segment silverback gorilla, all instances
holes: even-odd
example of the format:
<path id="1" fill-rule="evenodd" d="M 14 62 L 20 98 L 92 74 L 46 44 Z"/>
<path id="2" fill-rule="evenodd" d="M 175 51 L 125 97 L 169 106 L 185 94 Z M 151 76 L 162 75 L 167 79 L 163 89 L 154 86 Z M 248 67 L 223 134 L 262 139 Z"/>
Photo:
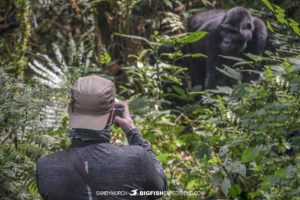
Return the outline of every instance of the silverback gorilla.
<path id="1" fill-rule="evenodd" d="M 194 57 L 185 58 L 176 63 L 176 64 L 187 67 L 191 78 L 192 86 L 200 85 L 205 89 L 211 89 L 216 87 L 216 85 L 230 85 L 232 81 L 215 68 L 220 67 L 225 64 L 229 66 L 233 64 L 233 62 L 223 58 L 219 55 L 242 57 L 244 53 L 261 54 L 265 49 L 268 33 L 265 23 L 260 19 L 251 15 L 251 13 L 246 9 L 242 7 L 235 7 L 228 10 L 213 9 L 211 10 L 197 13 L 191 17 L 188 23 L 188 32 L 205 31 L 209 33 L 203 38 L 194 43 L 186 45 L 181 51 L 186 54 L 201 53 L 207 55 L 207 58 L 198 58 Z M 246 80 L 247 76 L 242 78 Z"/>

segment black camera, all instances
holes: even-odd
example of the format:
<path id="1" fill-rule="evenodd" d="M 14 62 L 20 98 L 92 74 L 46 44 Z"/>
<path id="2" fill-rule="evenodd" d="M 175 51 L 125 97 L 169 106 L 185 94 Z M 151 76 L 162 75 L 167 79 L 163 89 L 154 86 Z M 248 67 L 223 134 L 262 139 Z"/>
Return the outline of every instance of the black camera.
<path id="1" fill-rule="evenodd" d="M 114 109 L 113 122 L 115 122 L 115 117 L 118 116 L 122 118 L 123 116 L 124 111 L 124 107 L 120 105 L 115 104 L 114 107 L 115 111 Z"/>

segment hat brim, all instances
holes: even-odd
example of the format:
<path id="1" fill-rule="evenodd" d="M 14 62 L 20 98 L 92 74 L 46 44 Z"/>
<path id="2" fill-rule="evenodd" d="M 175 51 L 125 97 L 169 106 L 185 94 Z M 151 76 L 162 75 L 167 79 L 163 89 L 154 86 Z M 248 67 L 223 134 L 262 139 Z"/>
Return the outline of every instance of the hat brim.
<path id="1" fill-rule="evenodd" d="M 95 116 L 93 115 L 88 115 L 72 112 L 70 113 L 69 114 L 69 124 L 70 128 L 78 128 L 96 130 L 102 130 L 106 127 L 110 113 L 109 113 L 102 115 Z"/>

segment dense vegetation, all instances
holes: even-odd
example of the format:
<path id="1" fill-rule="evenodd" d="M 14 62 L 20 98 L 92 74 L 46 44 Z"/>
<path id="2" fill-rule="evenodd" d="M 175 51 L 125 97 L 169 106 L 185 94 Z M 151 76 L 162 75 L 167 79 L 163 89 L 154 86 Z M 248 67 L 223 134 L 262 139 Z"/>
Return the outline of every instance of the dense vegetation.
<path id="1" fill-rule="evenodd" d="M 151 144 L 167 175 L 169 190 L 201 191 L 198 196 L 167 196 L 163 199 L 216 199 L 220 198 L 237 199 L 300 199 L 300 137 L 295 136 L 300 129 L 300 53 L 299 40 L 300 2 L 291 0 L 281 1 L 254 1 L 162 0 L 51 0 L 36 1 L 9 0 L 0 2 L 0 125 L 0 199 L 40 199 L 35 182 L 34 170 L 37 159 L 43 154 L 60 150 L 69 145 L 67 134 L 69 130 L 66 107 L 70 99 L 67 93 L 77 77 L 95 73 L 115 77 L 118 90 L 118 98 L 127 101 L 130 105 L 136 123 L 144 136 Z M 247 60 L 241 60 L 234 66 L 230 66 L 229 76 L 238 80 L 237 72 L 241 66 L 247 64 L 254 67 L 262 65 L 262 69 L 255 72 L 261 75 L 261 80 L 248 83 L 241 83 L 233 87 L 219 87 L 214 90 L 200 92 L 186 88 L 188 77 L 186 69 L 159 62 L 151 66 L 149 55 L 155 53 L 160 45 L 170 43 L 178 46 L 202 37 L 202 33 L 189 35 L 179 38 L 175 35 L 185 32 L 184 19 L 199 9 L 210 8 L 229 8 L 236 5 L 244 6 L 251 9 L 254 14 L 264 19 L 270 32 L 270 47 L 263 56 L 248 55 Z M 126 144 L 124 135 L 118 127 L 112 127 L 114 144 Z M 183 56 L 178 52 L 170 57 Z"/>

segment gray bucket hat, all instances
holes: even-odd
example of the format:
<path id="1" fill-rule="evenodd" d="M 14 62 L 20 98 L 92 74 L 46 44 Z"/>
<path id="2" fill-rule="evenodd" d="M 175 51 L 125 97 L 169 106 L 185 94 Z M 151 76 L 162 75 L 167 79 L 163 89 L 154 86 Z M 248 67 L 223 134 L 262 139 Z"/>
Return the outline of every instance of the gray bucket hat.
<path id="1" fill-rule="evenodd" d="M 105 78 L 95 75 L 90 76 L 82 77 L 77 80 L 72 90 L 72 101 L 69 105 L 69 124 L 70 128 L 81 128 L 95 130 L 103 130 L 107 123 L 110 113 L 113 108 L 115 100 L 116 90 L 113 82 Z"/>

